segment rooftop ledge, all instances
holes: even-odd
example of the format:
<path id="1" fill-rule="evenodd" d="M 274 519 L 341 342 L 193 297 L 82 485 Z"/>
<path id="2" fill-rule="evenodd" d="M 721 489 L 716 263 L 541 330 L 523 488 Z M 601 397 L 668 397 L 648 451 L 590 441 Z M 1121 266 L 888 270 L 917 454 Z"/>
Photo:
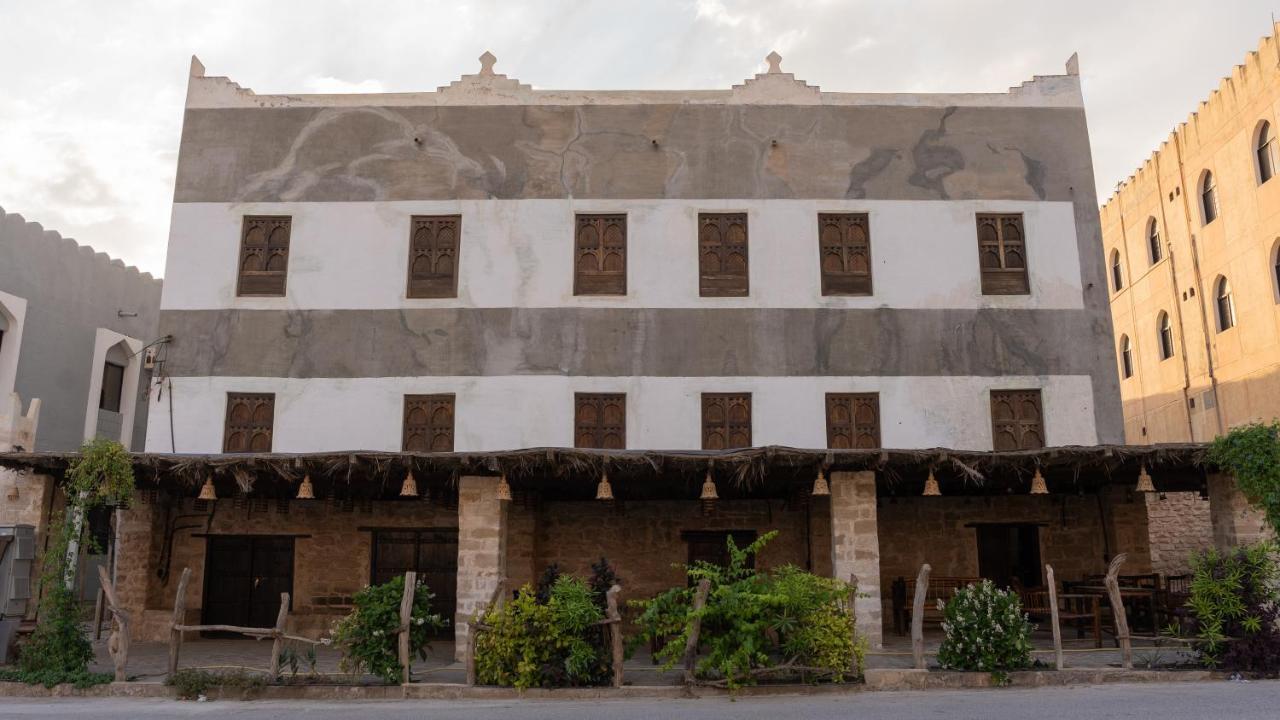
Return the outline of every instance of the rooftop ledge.
<path id="1" fill-rule="evenodd" d="M 498 59 L 489 51 L 480 56 L 480 72 L 462 77 L 432 92 L 360 94 L 308 94 L 260 95 L 226 77 L 206 76 L 204 65 L 193 55 L 186 106 L 197 109 L 315 107 L 544 105 L 548 106 L 677 104 L 700 105 L 790 105 L 948 107 L 1083 107 L 1076 54 L 1066 62 L 1065 75 L 1036 76 L 1004 93 L 851 93 L 825 92 L 781 70 L 781 56 L 774 51 L 767 56 L 768 70 L 726 90 L 616 90 L 594 91 L 537 89 L 493 70 Z"/>

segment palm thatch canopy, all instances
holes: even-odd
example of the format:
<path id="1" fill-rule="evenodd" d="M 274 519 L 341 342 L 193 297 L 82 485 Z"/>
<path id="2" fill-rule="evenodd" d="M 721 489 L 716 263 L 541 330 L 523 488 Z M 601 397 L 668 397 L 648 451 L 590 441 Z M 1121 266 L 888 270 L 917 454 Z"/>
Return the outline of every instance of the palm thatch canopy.
<path id="1" fill-rule="evenodd" d="M 514 492 L 531 492 L 550 499 L 590 499 L 602 472 L 608 472 L 615 494 L 622 500 L 694 497 L 709 471 L 724 497 L 789 497 L 812 481 L 819 468 L 831 472 L 869 470 L 877 472 L 880 494 L 919 494 L 928 473 L 933 470 L 945 494 L 983 494 L 1025 492 L 1037 468 L 1042 472 L 1052 493 L 1094 492 L 1106 484 L 1133 484 L 1143 465 L 1153 474 L 1158 491 L 1201 490 L 1207 473 L 1216 471 L 1207 460 L 1208 445 L 1200 444 L 1070 446 L 1020 451 L 804 449 L 772 446 L 720 451 L 678 450 L 605 450 L 558 448 L 534 448 L 508 451 L 423 453 L 358 451 L 311 453 L 215 454 L 211 455 L 134 453 L 132 458 L 139 487 L 192 496 L 208 478 L 213 480 L 220 498 L 238 494 L 279 498 L 294 497 L 304 476 L 311 478 L 317 497 L 391 499 L 397 497 L 406 473 L 411 470 L 425 494 L 441 497 L 456 491 L 456 479 L 465 475 L 505 475 Z M 0 467 L 62 477 L 78 453 L 0 453 Z"/>

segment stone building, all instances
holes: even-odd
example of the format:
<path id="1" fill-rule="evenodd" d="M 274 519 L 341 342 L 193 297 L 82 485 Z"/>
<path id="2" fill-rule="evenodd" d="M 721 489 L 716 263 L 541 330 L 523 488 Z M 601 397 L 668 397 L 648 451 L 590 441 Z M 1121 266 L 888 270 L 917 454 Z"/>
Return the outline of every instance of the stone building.
<path id="1" fill-rule="evenodd" d="M 1133 573 L 1151 568 L 1145 507 L 1133 487 L 1144 465 L 1167 487 L 1200 488 L 1199 449 L 1113 448 L 1123 437 L 1088 136 L 1076 65 L 995 94 L 864 94 L 824 92 L 782 71 L 774 53 L 765 71 L 729 89 L 697 91 L 540 91 L 496 72 L 487 52 L 479 70 L 433 92 L 368 95 L 259 95 L 192 63 L 177 176 L 155 381 L 169 394 L 150 403 L 147 449 L 162 454 L 137 457 L 143 499 L 122 515 L 119 590 L 140 639 L 167 637 L 177 573 L 190 566 L 189 621 L 270 625 L 282 590 L 291 592 L 296 629 L 319 633 L 346 611 L 357 589 L 412 568 L 424 573 L 445 612 L 460 621 L 494 595 L 533 580 L 549 563 L 579 574 L 602 556 L 615 565 L 629 599 L 685 582 L 677 563 L 724 556 L 726 536 L 743 541 L 777 529 L 760 565 L 792 564 L 859 582 L 858 626 L 878 644 L 893 582 L 928 561 L 937 573 L 1040 585 L 1044 560 L 1069 579 L 1103 571 L 1110 556 L 1127 551 Z M 56 474 L 58 458 L 0 458 Z"/>
<path id="2" fill-rule="evenodd" d="M 1115 334 L 1115 347 L 1127 443 L 1206 442 L 1240 424 L 1273 421 L 1280 413 L 1280 183 L 1275 181 L 1280 97 L 1280 44 L 1274 35 L 1264 39 L 1127 180 L 1119 184 L 1101 210 L 1102 238 Z M 1152 498 L 1153 541 L 1163 548 L 1157 553 L 1184 559 L 1188 537 L 1205 543 L 1211 534 L 1207 507 L 1169 494 L 1163 507 Z"/>

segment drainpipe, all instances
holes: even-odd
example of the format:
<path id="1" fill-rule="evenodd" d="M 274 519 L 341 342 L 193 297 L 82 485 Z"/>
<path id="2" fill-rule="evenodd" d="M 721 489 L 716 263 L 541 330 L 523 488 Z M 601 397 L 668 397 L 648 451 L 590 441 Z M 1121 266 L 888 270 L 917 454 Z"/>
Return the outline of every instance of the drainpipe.
<path id="1" fill-rule="evenodd" d="M 1121 273 L 1123 282 L 1124 266 L 1129 269 L 1128 283 L 1121 288 L 1114 290 L 1118 302 L 1122 294 L 1129 305 L 1129 315 L 1135 333 L 1131 340 L 1133 351 L 1131 362 L 1139 386 L 1138 395 L 1143 424 L 1143 432 L 1144 438 L 1147 421 L 1145 378 L 1140 368 L 1141 360 L 1143 355 L 1141 347 L 1142 343 L 1141 334 L 1137 329 L 1137 320 L 1135 304 L 1131 290 L 1135 277 L 1134 266 L 1129 255 L 1124 207 L 1121 192 L 1117 191 L 1116 198 L 1119 211 L 1121 242 L 1117 251 L 1122 253 L 1123 263 Z M 1112 269 L 1108 266 L 1107 273 L 1114 288 L 1115 278 Z M 1121 350 L 1114 345 L 1116 339 L 1113 335 L 1113 351 L 1120 355 Z M 1123 372 L 1119 372 L 1121 387 L 1127 378 L 1123 377 Z M 1110 258 L 1106 256 L 1106 250 L 1104 246 L 1104 263 L 1109 264 Z"/>
<path id="2" fill-rule="evenodd" d="M 1203 330 L 1208 374 L 1214 399 L 1215 413 L 1217 424 L 1217 434 L 1221 435 L 1225 429 L 1213 360 L 1211 334 L 1204 302 L 1203 282 L 1199 264 L 1199 257 L 1196 235 L 1192 232 L 1191 221 L 1192 217 L 1186 193 L 1182 193 L 1182 203 L 1190 242 L 1193 273 L 1198 298 L 1197 303 Z M 1180 179 L 1183 187 L 1187 187 L 1185 168 L 1183 162 L 1180 136 L 1176 130 L 1173 133 Z"/>
<path id="3" fill-rule="evenodd" d="M 1161 224 L 1164 229 L 1164 240 L 1169 266 L 1169 275 L 1173 293 L 1173 307 L 1178 327 L 1178 340 L 1180 352 L 1180 362 L 1184 377 L 1182 392 L 1184 398 L 1183 407 L 1187 423 L 1190 442 L 1195 442 L 1195 428 L 1189 408 L 1190 389 L 1189 359 L 1186 339 L 1185 322 L 1181 308 L 1181 292 L 1179 287 L 1174 248 L 1165 209 L 1165 194 L 1161 181 L 1160 156 L 1157 152 L 1155 159 L 1156 163 L 1155 171 Z"/>

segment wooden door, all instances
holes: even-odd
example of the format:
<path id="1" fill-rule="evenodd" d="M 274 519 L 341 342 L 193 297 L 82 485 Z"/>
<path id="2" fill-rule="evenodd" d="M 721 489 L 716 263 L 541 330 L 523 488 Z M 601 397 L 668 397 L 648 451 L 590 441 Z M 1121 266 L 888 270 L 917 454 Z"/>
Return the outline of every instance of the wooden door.
<path id="1" fill-rule="evenodd" d="M 457 598 L 456 586 L 457 576 L 458 536 L 456 528 L 433 529 L 377 530 L 374 536 L 371 584 L 381 584 L 414 569 L 433 595 L 432 610 L 452 622 L 443 632 L 441 636 L 449 636 L 453 633 L 452 620 L 456 612 Z"/>
<path id="2" fill-rule="evenodd" d="M 202 623 L 254 627 L 272 627 L 279 610 L 281 592 L 292 592 L 294 541 L 293 537 L 255 536 L 218 536 L 207 538 Z"/>
<path id="3" fill-rule="evenodd" d="M 979 576 L 992 580 L 998 587 L 1012 587 L 1015 580 L 1025 588 L 1042 587 L 1039 535 L 1039 527 L 1031 524 L 991 524 L 977 526 Z"/>

